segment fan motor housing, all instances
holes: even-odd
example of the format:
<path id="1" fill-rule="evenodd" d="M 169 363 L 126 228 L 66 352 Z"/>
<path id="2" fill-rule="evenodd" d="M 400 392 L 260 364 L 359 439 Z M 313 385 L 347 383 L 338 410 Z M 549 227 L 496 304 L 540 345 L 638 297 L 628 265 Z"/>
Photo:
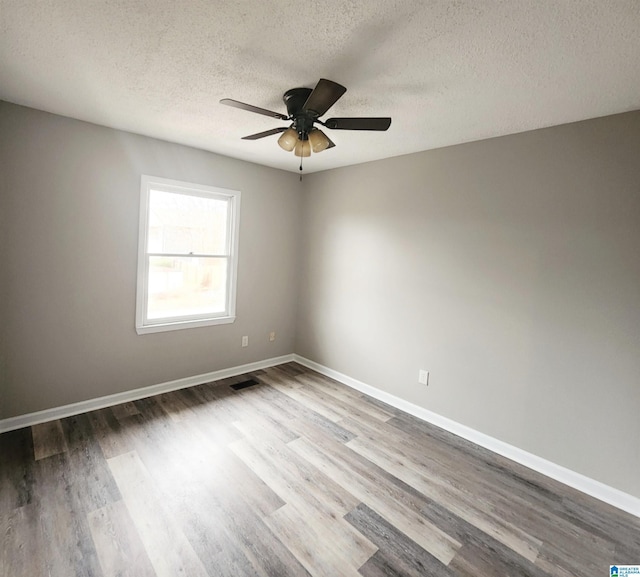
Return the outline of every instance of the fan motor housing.
<path id="1" fill-rule="evenodd" d="M 307 100 L 313 89 L 305 88 L 294 88 L 285 92 L 283 96 L 283 100 L 287 109 L 288 113 L 290 117 L 296 117 L 302 110 L 303 105 Z"/>
<path id="2" fill-rule="evenodd" d="M 313 125 L 316 118 L 313 114 L 302 109 L 313 89 L 305 88 L 295 88 L 287 91 L 283 96 L 283 100 L 287 108 L 288 114 L 293 120 L 293 126 L 301 140 L 307 140 L 309 131 L 313 128 Z"/>

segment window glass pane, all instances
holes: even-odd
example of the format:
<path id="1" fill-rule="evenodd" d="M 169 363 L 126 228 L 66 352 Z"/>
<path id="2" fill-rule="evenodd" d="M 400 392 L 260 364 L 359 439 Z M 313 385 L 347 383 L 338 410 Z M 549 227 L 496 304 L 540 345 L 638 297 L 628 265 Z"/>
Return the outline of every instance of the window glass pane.
<path id="1" fill-rule="evenodd" d="M 227 229 L 229 204 L 227 200 L 173 193 L 150 189 L 149 203 L 148 253 L 208 254 L 227 255 Z"/>
<path id="2" fill-rule="evenodd" d="M 224 313 L 226 308 L 227 274 L 228 258 L 198 257 L 160 257 L 154 256 L 149 258 L 148 297 L 147 319 L 156 319 L 166 317 Z"/>

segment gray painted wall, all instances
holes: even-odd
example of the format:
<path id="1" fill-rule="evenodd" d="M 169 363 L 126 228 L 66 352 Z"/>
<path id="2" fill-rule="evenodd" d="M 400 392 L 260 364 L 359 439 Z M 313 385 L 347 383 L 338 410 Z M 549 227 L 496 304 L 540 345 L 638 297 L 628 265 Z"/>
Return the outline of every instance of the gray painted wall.
<path id="1" fill-rule="evenodd" d="M 106 128 L 6 103 L 0 103 L 0 253 L 0 419 L 291 353 L 294 347 L 294 323 L 297 275 L 295 269 L 298 234 L 299 184 L 297 175 L 231 159 L 203 151 Z M 140 173 L 240 190 L 242 195 L 236 323 L 232 324 L 137 336 L 134 326 L 140 182 Z M 249 348 L 240 348 L 242 334 L 250 336 Z M 268 332 L 277 331 L 277 341 L 268 343 Z"/>
<path id="2" fill-rule="evenodd" d="M 640 112 L 625 114 L 411 155 L 310 175 L 306 180 L 303 205 L 304 244 L 299 264 L 301 280 L 296 351 L 308 358 L 530 452 L 640 497 L 640 162 Z M 418 369 L 430 370 L 430 387 L 417 384 Z"/>
<path id="3" fill-rule="evenodd" d="M 290 353 L 299 354 L 519 447 L 640 497 L 640 200 L 640 112 L 631 113 L 309 175 L 301 185 L 295 175 L 173 144 L 109 129 L 5 103 L 0 107 L 0 419 Z M 140 173 L 242 190 L 238 307 L 235 324 L 137 336 L 134 323 Z M 419 367 L 431 371 L 429 388 L 416 384 Z M 250 335 L 250 347 L 240 348 L 241 335 Z M 266 339 L 271 329 L 279 333 L 275 344 Z"/>

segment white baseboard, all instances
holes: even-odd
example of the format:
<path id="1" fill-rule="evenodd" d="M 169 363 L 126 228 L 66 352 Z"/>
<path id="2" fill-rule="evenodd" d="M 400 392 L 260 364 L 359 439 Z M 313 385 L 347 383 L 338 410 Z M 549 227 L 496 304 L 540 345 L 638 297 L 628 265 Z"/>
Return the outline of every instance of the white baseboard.
<path id="1" fill-rule="evenodd" d="M 36 412 L 0 420 L 0 433 L 38 424 L 87 412 L 168 392 L 215 381 L 290 362 L 294 359 L 294 354 L 287 355 L 193 376 L 136 389 Z"/>
<path id="2" fill-rule="evenodd" d="M 54 408 L 0 420 L 0 433 L 38 424 L 159 394 L 211 382 L 294 361 L 418 418 L 441 428 L 547 476 L 640 518 L 640 499 L 626 493 L 480 432 L 407 401 L 296 354 L 283 356 L 175 380 Z"/>
<path id="3" fill-rule="evenodd" d="M 295 362 L 320 373 L 416 417 L 443 429 L 549 477 L 640 518 L 640 499 L 605 484 L 499 440 L 388 393 L 298 355 L 292 355 Z"/>

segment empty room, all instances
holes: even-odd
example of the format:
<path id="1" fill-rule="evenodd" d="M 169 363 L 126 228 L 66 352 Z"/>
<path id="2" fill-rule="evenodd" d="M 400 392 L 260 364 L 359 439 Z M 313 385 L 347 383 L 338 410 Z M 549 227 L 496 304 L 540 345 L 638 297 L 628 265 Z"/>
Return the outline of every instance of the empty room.
<path id="1" fill-rule="evenodd" d="M 0 577 L 245 577 L 325 576 L 616 577 L 640 574 L 640 5 L 636 0 L 283 1 L 143 0 L 0 0 Z"/>

